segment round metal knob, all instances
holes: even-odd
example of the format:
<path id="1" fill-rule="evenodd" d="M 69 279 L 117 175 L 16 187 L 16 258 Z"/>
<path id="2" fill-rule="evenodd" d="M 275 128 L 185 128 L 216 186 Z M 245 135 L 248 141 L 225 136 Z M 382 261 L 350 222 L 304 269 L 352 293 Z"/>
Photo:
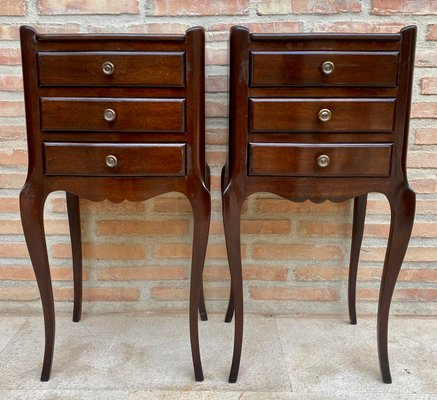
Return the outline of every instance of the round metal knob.
<path id="1" fill-rule="evenodd" d="M 116 114 L 114 110 L 112 109 L 106 109 L 103 115 L 105 120 L 109 122 L 111 122 L 115 120 L 116 116 Z"/>
<path id="2" fill-rule="evenodd" d="M 324 168 L 328 166 L 330 162 L 330 159 L 328 155 L 319 155 L 321 156 L 317 157 L 317 165 L 322 168 Z"/>
<path id="3" fill-rule="evenodd" d="M 113 168 L 117 166 L 118 162 L 117 158 L 113 155 L 107 155 L 105 159 L 106 165 L 111 168 Z"/>
<path id="4" fill-rule="evenodd" d="M 105 75 L 111 75 L 114 73 L 115 69 L 114 65 L 111 62 L 107 61 L 102 64 L 102 70 Z"/>
<path id="5" fill-rule="evenodd" d="M 332 115 L 330 110 L 328 109 L 321 109 L 318 114 L 318 119 L 322 122 L 328 122 L 331 118 Z"/>
<path id="6" fill-rule="evenodd" d="M 321 70 L 322 68 L 322 72 L 326 75 L 327 75 L 331 74 L 334 71 L 335 67 L 333 62 L 329 61 L 325 61 L 322 65 Z"/>

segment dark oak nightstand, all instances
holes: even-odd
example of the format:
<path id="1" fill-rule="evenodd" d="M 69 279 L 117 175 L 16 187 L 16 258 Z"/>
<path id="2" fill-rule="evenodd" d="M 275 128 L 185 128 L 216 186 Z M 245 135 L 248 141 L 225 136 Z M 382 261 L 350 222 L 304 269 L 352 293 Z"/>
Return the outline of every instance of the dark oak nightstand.
<path id="1" fill-rule="evenodd" d="M 237 379 L 241 353 L 243 325 L 243 302 L 240 239 L 240 217 L 242 205 L 248 195 L 261 191 L 274 193 L 292 201 L 311 200 L 316 203 L 328 200 L 338 202 L 354 198 L 354 210 L 349 282 L 349 311 L 351 323 L 356 325 L 355 294 L 358 260 L 363 234 L 367 196 L 369 192 L 385 193 L 391 208 L 391 225 L 381 284 L 378 314 L 378 346 L 380 367 L 384 383 L 391 383 L 387 346 L 389 308 L 395 284 L 408 244 L 413 224 L 415 209 L 415 195 L 408 185 L 406 171 L 406 157 L 416 32 L 416 27 L 406 27 L 398 34 L 252 34 L 243 27 L 231 28 L 230 45 L 230 113 L 229 158 L 222 175 L 223 214 L 227 249 L 232 282 L 231 295 L 226 321 L 230 322 L 235 309 L 235 331 L 233 359 L 229 381 L 234 383 Z"/>
<path id="2" fill-rule="evenodd" d="M 140 201 L 168 192 L 175 191 L 185 194 L 191 202 L 194 218 L 194 225 L 189 314 L 191 346 L 196 380 L 203 380 L 198 337 L 198 308 L 203 320 L 207 318 L 203 300 L 202 277 L 210 219 L 209 168 L 205 162 L 204 123 L 204 32 L 202 28 L 190 28 L 185 35 L 117 35 L 113 34 L 51 35 L 39 35 L 30 27 L 21 27 L 21 39 L 29 160 L 28 176 L 20 196 L 21 213 L 24 233 L 41 295 L 45 325 L 45 352 L 41 380 L 49 380 L 52 363 L 55 329 L 54 301 L 44 232 L 43 211 L 46 196 L 52 191 L 61 190 L 67 191 L 67 203 L 73 252 L 74 298 L 73 321 L 79 321 L 81 314 L 82 288 L 82 265 L 79 208 L 79 197 L 99 202 L 108 198 L 111 202 Z"/>

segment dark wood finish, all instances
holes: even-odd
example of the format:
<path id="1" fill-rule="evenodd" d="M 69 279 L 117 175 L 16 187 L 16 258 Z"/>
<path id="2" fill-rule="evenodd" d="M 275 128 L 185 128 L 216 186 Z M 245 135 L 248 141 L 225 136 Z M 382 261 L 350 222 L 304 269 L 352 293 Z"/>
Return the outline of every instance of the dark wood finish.
<path id="1" fill-rule="evenodd" d="M 150 176 L 185 176 L 186 144 L 106 144 L 87 144 L 50 142 L 44 144 L 44 166 L 46 175 L 68 175 L 91 176 L 137 176 L 141 177 Z M 116 167 L 108 167 L 105 161 L 106 157 L 112 155 L 117 158 L 117 163 Z"/>
<path id="2" fill-rule="evenodd" d="M 373 144 L 369 145 L 357 144 L 312 144 L 278 143 L 271 144 L 257 143 L 249 143 L 249 175 L 294 176 L 388 176 L 390 172 L 392 144 Z M 317 163 L 317 158 L 322 155 L 327 155 L 330 159 L 329 165 L 321 168 Z M 367 162 L 372 159 L 372 163 Z"/>
<path id="3" fill-rule="evenodd" d="M 392 212 L 390 233 L 381 286 L 378 314 L 378 349 L 381 372 L 384 382 L 391 382 L 387 348 L 387 331 L 390 302 L 412 229 L 416 197 L 408 185 L 406 170 L 406 159 L 416 32 L 416 27 L 410 26 L 395 34 L 252 34 L 244 27 L 232 27 L 230 38 L 230 106 L 229 159 L 222 173 L 223 216 L 231 279 L 231 294 L 225 321 L 230 322 L 235 312 L 234 351 L 229 381 L 236 382 L 239 370 L 243 333 L 243 302 L 240 243 L 240 217 L 242 205 L 248 195 L 258 192 L 271 192 L 292 201 L 310 200 L 317 203 L 327 200 L 338 202 L 355 198 L 349 284 L 349 306 L 351 323 L 356 323 L 355 300 L 356 278 L 359 252 L 363 234 L 367 194 L 371 192 L 383 193 L 389 200 Z M 322 78 L 320 67 L 322 53 L 333 57 L 335 68 L 332 74 Z M 318 156 L 334 150 L 328 166 L 321 168 L 315 162 Z M 319 122 L 317 115 L 321 107 L 331 109 L 332 117 L 328 122 Z"/>
<path id="4" fill-rule="evenodd" d="M 318 86 L 322 85 L 331 86 L 396 86 L 397 72 L 396 68 L 398 52 L 343 52 L 321 51 L 312 52 L 270 51 L 253 51 L 251 55 L 251 86 Z M 327 75 L 322 73 L 322 64 L 328 60 L 336 64 L 333 72 Z"/>
<path id="5" fill-rule="evenodd" d="M 250 103 L 250 132 L 316 132 L 320 131 L 339 132 L 392 132 L 395 103 L 395 99 L 303 99 L 299 98 L 291 99 L 251 98 Z M 321 122 L 318 117 L 318 112 L 323 109 L 331 110 L 331 119 L 326 122 Z"/>
<path id="6" fill-rule="evenodd" d="M 117 86 L 121 85 L 132 86 L 184 86 L 185 78 L 184 52 L 53 52 L 39 52 L 38 56 L 39 78 L 41 86 Z M 106 62 L 112 62 L 115 71 L 110 75 L 102 74 L 102 65 Z M 58 70 L 63 71 L 61 75 Z"/>
<path id="7" fill-rule="evenodd" d="M 203 380 L 198 335 L 198 312 L 202 320 L 207 320 L 202 284 L 202 277 L 210 220 L 210 173 L 205 161 L 204 32 L 202 28 L 191 28 L 183 35 L 39 35 L 31 27 L 20 27 L 29 161 L 28 175 L 20 196 L 20 206 L 24 232 L 42 301 L 45 327 L 45 351 L 41 380 L 48 381 L 52 365 L 55 333 L 55 320 L 53 294 L 44 232 L 43 209 L 46 196 L 57 189 L 66 191 L 73 257 L 74 295 L 73 321 L 79 321 L 81 315 L 82 293 L 82 266 L 79 197 L 95 201 L 107 199 L 113 202 L 129 201 L 142 201 L 167 192 L 179 192 L 187 196 L 193 208 L 194 224 L 189 313 L 189 323 L 193 363 L 196 380 Z M 112 62 L 116 66 L 113 75 L 107 77 L 102 70 L 101 60 Z M 102 114 L 107 107 L 116 111 L 116 118 L 108 123 Z M 113 167 L 106 165 L 107 155 L 115 156 L 118 160 Z"/>
<path id="8" fill-rule="evenodd" d="M 184 106 L 185 99 L 151 99 L 103 98 L 91 98 L 87 99 L 81 98 L 52 98 L 42 97 L 41 102 L 41 118 L 42 130 L 47 131 L 51 130 L 68 131 L 102 131 L 161 132 L 185 132 Z M 108 109 L 113 110 L 116 118 L 112 121 L 104 120 L 104 112 Z"/>

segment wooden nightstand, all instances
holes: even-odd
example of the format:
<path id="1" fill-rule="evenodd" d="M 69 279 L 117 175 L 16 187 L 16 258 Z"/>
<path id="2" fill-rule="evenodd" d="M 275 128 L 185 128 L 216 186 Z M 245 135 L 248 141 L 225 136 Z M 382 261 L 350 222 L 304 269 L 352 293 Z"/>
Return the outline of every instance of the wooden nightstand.
<path id="1" fill-rule="evenodd" d="M 201 319 L 207 318 L 203 300 L 202 275 L 208 237 L 210 213 L 209 169 L 205 162 L 204 123 L 204 32 L 202 28 L 190 28 L 185 35 L 116 35 L 112 34 L 52 35 L 39 35 L 31 27 L 21 27 L 21 39 L 29 160 L 28 176 L 20 196 L 21 217 L 27 244 L 41 295 L 45 325 L 45 352 L 41 380 L 49 380 L 52 362 L 55 328 L 54 303 L 43 224 L 43 211 L 45 199 L 51 191 L 66 190 L 73 254 L 74 290 L 74 321 L 80 320 L 82 293 L 82 267 L 79 207 L 79 197 L 99 202 L 108 198 L 111 202 L 140 201 L 168 192 L 175 191 L 185 194 L 191 202 L 194 216 L 194 228 L 190 296 L 190 333 L 192 354 L 196 380 L 203 380 L 199 349 L 197 312 L 200 303 Z"/>
<path id="2" fill-rule="evenodd" d="M 355 294 L 358 259 L 363 233 L 367 196 L 369 192 L 385 193 L 391 207 L 391 226 L 381 285 L 378 315 L 378 347 L 381 372 L 385 383 L 391 382 L 387 348 L 387 333 L 389 309 L 394 287 L 407 247 L 412 229 L 415 209 L 415 193 L 407 186 L 406 163 L 408 131 L 416 31 L 415 27 L 406 27 L 398 34 L 252 34 L 245 28 L 233 27 L 230 38 L 230 113 L 229 158 L 222 175 L 223 214 L 227 247 L 232 283 L 231 295 L 226 321 L 230 322 L 235 308 L 235 335 L 233 361 L 229 381 L 236 382 L 241 352 L 243 324 L 243 301 L 240 244 L 240 216 L 243 203 L 248 195 L 261 191 L 274 193 L 292 201 L 311 200 L 318 203 L 327 200 L 338 202 L 354 197 L 354 214 L 349 282 L 349 310 L 351 323 L 356 325 Z"/>

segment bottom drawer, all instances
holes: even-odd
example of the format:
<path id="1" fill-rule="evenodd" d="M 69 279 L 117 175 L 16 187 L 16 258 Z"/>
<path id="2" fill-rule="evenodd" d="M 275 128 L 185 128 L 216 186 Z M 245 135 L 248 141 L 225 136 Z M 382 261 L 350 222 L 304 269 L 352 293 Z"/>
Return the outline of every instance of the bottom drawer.
<path id="1" fill-rule="evenodd" d="M 287 143 L 249 143 L 249 175 L 294 176 L 390 176 L 392 144 L 309 144 Z"/>
<path id="2" fill-rule="evenodd" d="M 141 144 L 92 144 L 60 142 L 56 143 L 43 143 L 45 175 L 108 176 L 184 176 L 186 172 L 185 162 L 186 158 L 186 144 L 181 143 L 169 144 L 165 143 Z"/>

